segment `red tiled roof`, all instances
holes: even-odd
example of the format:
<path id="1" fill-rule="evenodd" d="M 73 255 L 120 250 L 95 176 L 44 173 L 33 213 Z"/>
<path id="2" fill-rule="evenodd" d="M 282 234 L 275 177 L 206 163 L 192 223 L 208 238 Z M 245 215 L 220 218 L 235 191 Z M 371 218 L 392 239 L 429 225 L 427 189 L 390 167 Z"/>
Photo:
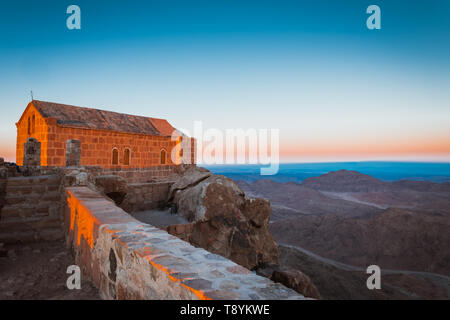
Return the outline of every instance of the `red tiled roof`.
<path id="1" fill-rule="evenodd" d="M 34 100 L 30 102 L 40 113 L 45 118 L 56 118 L 58 124 L 62 126 L 69 126 L 93 129 L 109 130 L 113 131 L 154 135 L 170 136 L 175 129 L 164 119 L 159 119 L 120 113 L 90 108 L 80 107 L 55 103 Z"/>
<path id="2" fill-rule="evenodd" d="M 167 120 L 164 119 L 150 118 L 149 119 L 153 126 L 154 127 L 162 134 L 164 135 L 171 136 L 174 130 L 175 130 L 170 124 Z"/>

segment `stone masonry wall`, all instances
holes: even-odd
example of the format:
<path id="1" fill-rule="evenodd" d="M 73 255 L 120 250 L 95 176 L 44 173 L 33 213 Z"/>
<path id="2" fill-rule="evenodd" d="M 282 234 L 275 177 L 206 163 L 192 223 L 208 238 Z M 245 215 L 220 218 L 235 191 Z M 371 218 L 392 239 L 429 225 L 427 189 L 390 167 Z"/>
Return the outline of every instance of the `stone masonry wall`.
<path id="1" fill-rule="evenodd" d="M 17 128 L 16 160 L 16 162 L 19 166 L 23 166 L 24 150 L 24 145 L 27 141 L 28 138 L 34 138 L 41 143 L 41 158 L 40 162 L 41 166 L 48 166 L 47 158 L 47 154 L 48 138 L 49 127 L 46 121 L 40 114 L 34 106 L 31 106 L 27 108 L 22 117 L 16 124 Z M 28 121 L 30 121 L 30 129 L 28 129 Z M 32 124 L 34 117 L 34 127 Z"/>
<path id="2" fill-rule="evenodd" d="M 41 158 L 41 143 L 37 140 L 34 138 L 28 138 L 26 143 L 24 145 L 24 150 L 23 165 L 26 166 L 31 166 L 38 167 L 40 166 Z"/>
<path id="3" fill-rule="evenodd" d="M 120 206 L 122 208 L 127 212 L 131 213 L 132 212 L 142 211 L 160 208 L 163 208 L 167 203 L 167 199 L 172 182 L 155 182 L 157 183 L 128 184 L 128 192 Z"/>
<path id="4" fill-rule="evenodd" d="M 24 144 L 28 138 L 34 138 L 41 143 L 41 166 L 51 166 L 62 167 L 66 165 L 66 141 L 71 140 L 79 140 L 81 144 L 81 166 L 101 166 L 105 168 L 143 168 L 157 166 L 169 166 L 173 164 L 171 157 L 172 150 L 178 142 L 172 140 L 170 136 L 159 136 L 102 130 L 89 129 L 58 124 L 56 118 L 43 118 L 37 109 L 30 103 L 21 118 L 16 124 L 17 130 L 16 161 L 19 166 L 23 166 Z M 195 163 L 195 139 L 190 139 L 191 146 L 190 155 L 191 163 Z M 119 162 L 116 166 L 112 164 L 112 157 L 113 149 L 117 149 Z M 166 151 L 166 164 L 160 164 L 161 149 Z M 124 157 L 126 148 L 130 150 L 130 162 L 126 165 Z"/>
<path id="5" fill-rule="evenodd" d="M 10 243 L 21 242 L 30 242 L 44 240 L 53 240 L 63 238 L 61 212 L 61 178 L 56 175 L 49 175 L 47 176 L 20 177 L 8 178 L 6 182 L 6 187 L 5 204 L 0 210 L 0 242 Z"/>
<path id="6" fill-rule="evenodd" d="M 80 166 L 81 162 L 81 141 L 79 140 L 67 140 L 66 143 L 66 166 Z"/>
<path id="7" fill-rule="evenodd" d="M 48 165 L 53 166 L 65 166 L 66 140 L 81 140 L 81 165 L 97 165 L 106 168 L 140 168 L 160 165 L 160 153 L 162 149 L 166 150 L 167 154 L 165 166 L 171 164 L 170 152 L 177 142 L 171 141 L 171 137 L 155 136 L 117 132 L 106 130 L 98 130 L 79 128 L 65 127 L 55 124 L 49 126 L 48 143 Z M 113 149 L 118 149 L 118 165 L 112 165 Z M 124 155 L 125 149 L 130 149 L 130 162 L 128 166 L 124 162 Z"/>
<path id="8" fill-rule="evenodd" d="M 140 168 L 110 168 L 102 170 L 102 175 L 118 175 L 124 178 L 127 182 L 132 184 L 145 183 L 153 182 L 159 180 L 163 180 L 172 174 L 176 169 L 177 165 L 167 165 L 165 166 L 159 166 Z"/>
<path id="9" fill-rule="evenodd" d="M 99 194 L 86 187 L 71 187 L 66 190 L 67 199 L 65 209 L 65 218 L 68 243 L 73 247 L 76 257 L 76 262 L 99 289 L 105 299 L 305 299 L 301 295 L 290 289 L 254 274 L 248 270 L 222 257 L 194 247 L 162 230 L 136 220 Z"/>

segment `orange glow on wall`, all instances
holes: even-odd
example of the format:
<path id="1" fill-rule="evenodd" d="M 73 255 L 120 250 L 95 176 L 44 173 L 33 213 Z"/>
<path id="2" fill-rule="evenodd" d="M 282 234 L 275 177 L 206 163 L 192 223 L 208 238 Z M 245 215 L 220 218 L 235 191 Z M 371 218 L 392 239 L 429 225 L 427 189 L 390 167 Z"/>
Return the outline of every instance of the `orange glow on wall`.
<path id="1" fill-rule="evenodd" d="M 94 228 L 95 224 L 100 225 L 99 220 L 82 204 L 80 200 L 76 198 L 70 190 L 68 190 L 67 204 L 70 211 L 70 229 L 73 233 L 76 225 L 77 231 L 77 245 L 81 246 L 81 237 L 83 237 L 92 250 L 94 247 Z M 211 298 L 207 297 L 203 291 L 192 288 L 181 282 L 187 279 L 180 279 L 172 276 L 172 271 L 160 264 L 155 263 L 152 259 L 151 254 L 152 252 L 150 248 L 144 247 L 136 250 L 137 254 L 145 259 L 155 268 L 164 272 L 171 281 L 180 283 L 185 288 L 191 292 L 198 298 L 202 300 L 211 300 Z M 120 230 L 112 230 L 106 227 L 106 231 L 113 235 Z M 120 242 L 122 246 L 128 247 L 126 243 L 117 239 L 115 240 Z"/>
<path id="2" fill-rule="evenodd" d="M 31 137 L 37 139 L 41 144 L 41 166 L 47 166 L 48 164 L 47 152 L 44 151 L 48 149 L 49 138 L 48 137 L 49 130 L 48 121 L 42 117 L 36 108 L 30 103 L 27 107 L 19 121 L 16 123 L 17 131 L 16 158 L 16 163 L 19 165 L 23 165 L 24 144 L 26 143 L 27 139 Z"/>
<path id="3" fill-rule="evenodd" d="M 121 132 L 109 130 L 91 129 L 58 124 L 56 118 L 44 118 L 31 101 L 17 124 L 16 164 L 23 165 L 24 144 L 30 136 L 41 142 L 41 166 L 65 166 L 66 140 L 81 140 L 81 165 L 101 166 L 103 168 L 141 168 L 152 167 L 161 165 L 160 160 L 161 150 L 167 150 L 165 165 L 174 165 L 171 156 L 172 150 L 179 141 L 171 141 L 171 136 L 163 136 L 144 134 Z M 117 150 L 117 164 L 113 163 L 113 150 Z M 174 161 L 179 161 L 178 155 Z M 33 116 L 35 120 L 33 126 Z M 158 122 L 159 126 L 164 126 Z"/>
<path id="4" fill-rule="evenodd" d="M 70 230 L 74 232 L 75 225 L 76 223 L 77 231 L 77 243 L 79 247 L 81 244 L 81 236 L 85 239 L 91 249 L 93 248 L 94 242 L 94 225 L 100 223 L 79 200 L 68 190 L 67 204 L 70 211 Z"/>
<path id="5" fill-rule="evenodd" d="M 152 259 L 151 255 L 152 253 L 150 248 L 146 247 L 136 250 L 136 251 L 140 256 L 144 258 L 154 267 L 166 273 L 169 279 L 174 282 L 180 282 L 181 285 L 190 291 L 195 295 L 201 300 L 212 300 L 211 298 L 207 297 L 203 291 L 195 289 L 186 285 L 187 284 L 185 284 L 181 282 L 187 279 L 180 279 L 175 277 L 171 275 L 172 271 L 167 268 L 159 264 L 155 263 Z"/>

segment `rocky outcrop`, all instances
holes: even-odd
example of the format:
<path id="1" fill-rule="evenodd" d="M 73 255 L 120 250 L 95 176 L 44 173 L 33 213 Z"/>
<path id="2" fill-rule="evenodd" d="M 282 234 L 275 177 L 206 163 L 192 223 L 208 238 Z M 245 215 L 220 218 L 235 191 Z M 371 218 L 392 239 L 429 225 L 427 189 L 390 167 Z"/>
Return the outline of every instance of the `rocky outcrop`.
<path id="1" fill-rule="evenodd" d="M 199 167 L 190 167 L 185 170 L 182 168 L 179 169 L 180 171 L 177 176 L 174 177 L 175 182 L 172 186 L 170 190 L 169 196 L 169 200 L 173 200 L 174 197 L 177 192 L 185 189 L 189 187 L 193 187 L 201 181 L 211 176 L 213 174 L 209 170 Z"/>
<path id="2" fill-rule="evenodd" d="M 263 276 L 272 280 L 272 281 L 280 283 L 300 293 L 306 297 L 316 299 L 321 299 L 321 296 L 317 288 L 309 277 L 298 269 L 288 268 L 284 266 L 276 264 L 267 264 L 256 270 L 256 274 Z"/>
<path id="3" fill-rule="evenodd" d="M 206 169 L 196 168 L 188 168 L 171 188 L 170 195 L 172 202 L 178 207 L 178 212 L 192 224 L 192 230 L 189 240 L 193 245 L 204 248 L 211 252 L 219 254 L 249 269 L 254 269 L 266 263 L 277 263 L 279 258 L 279 251 L 269 231 L 269 221 L 271 210 L 269 201 L 264 199 L 254 199 L 246 197 L 243 191 L 231 180 L 223 176 L 213 175 Z"/>
<path id="4" fill-rule="evenodd" d="M 309 277 L 302 272 L 298 270 L 292 269 L 286 270 L 276 270 L 272 273 L 271 280 L 278 282 L 302 294 L 306 297 L 317 299 L 321 299 L 320 293 Z"/>

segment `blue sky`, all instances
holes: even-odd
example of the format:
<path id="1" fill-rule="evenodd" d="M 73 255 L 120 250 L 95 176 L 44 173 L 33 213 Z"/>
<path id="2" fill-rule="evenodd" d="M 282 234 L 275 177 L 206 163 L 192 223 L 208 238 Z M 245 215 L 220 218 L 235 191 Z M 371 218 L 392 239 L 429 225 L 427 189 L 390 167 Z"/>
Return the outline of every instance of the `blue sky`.
<path id="1" fill-rule="evenodd" d="M 15 125 L 30 98 L 29 91 L 33 90 L 36 99 L 107 109 L 115 111 L 166 118 L 176 127 L 190 129 L 194 120 L 202 120 L 206 128 L 280 128 L 283 161 L 409 159 L 450 160 L 450 110 L 450 1 L 214 1 L 18 1 L 2 2 L 0 9 L 0 136 L 0 149 L 6 158 L 13 160 L 16 136 Z M 82 30 L 67 30 L 66 25 L 66 7 L 75 3 L 81 8 Z M 366 7 L 376 3 L 381 9 L 381 30 L 367 30 L 366 25 Z"/>

